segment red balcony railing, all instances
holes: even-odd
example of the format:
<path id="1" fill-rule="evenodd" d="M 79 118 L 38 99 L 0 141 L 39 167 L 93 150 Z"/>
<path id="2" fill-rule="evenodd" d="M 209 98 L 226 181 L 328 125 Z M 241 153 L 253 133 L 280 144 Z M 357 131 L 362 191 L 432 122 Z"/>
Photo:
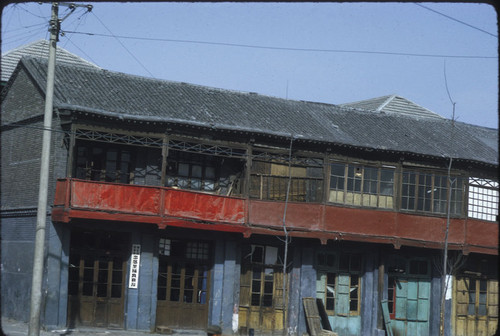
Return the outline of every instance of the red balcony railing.
<path id="1" fill-rule="evenodd" d="M 405 245 L 442 249 L 446 226 L 445 218 L 402 213 L 393 211 L 359 208 L 351 208 L 315 203 L 289 202 L 285 209 L 285 202 L 254 200 L 162 187 L 109 183 L 71 179 L 59 179 L 57 185 L 52 215 L 53 221 L 68 222 L 74 219 L 93 219 L 115 221 L 123 221 L 154 224 L 161 228 L 168 226 L 179 226 L 191 228 L 243 233 L 246 237 L 252 234 L 266 234 L 279 235 L 283 234 L 283 218 L 291 236 L 317 238 L 324 242 L 328 240 L 345 240 L 393 244 L 397 247 Z M 498 254 L 498 223 L 468 219 L 459 219 L 455 218 L 450 220 L 449 243 L 450 249 L 461 249 L 465 252 L 475 252 Z"/>

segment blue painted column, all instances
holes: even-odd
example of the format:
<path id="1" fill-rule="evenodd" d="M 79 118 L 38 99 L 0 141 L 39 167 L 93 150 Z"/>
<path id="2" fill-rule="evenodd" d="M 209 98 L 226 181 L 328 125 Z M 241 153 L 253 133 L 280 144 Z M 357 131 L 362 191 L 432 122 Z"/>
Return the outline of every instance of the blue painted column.
<path id="1" fill-rule="evenodd" d="M 126 301 L 126 329 L 149 331 L 154 330 L 156 315 L 156 287 L 158 266 L 154 256 L 154 249 L 156 238 L 151 234 L 143 234 L 135 232 L 132 236 L 131 244 L 137 244 L 141 245 L 138 288 L 128 288 L 131 261 L 130 256 L 127 264 L 125 285 Z"/>
<path id="2" fill-rule="evenodd" d="M 68 228 L 58 223 L 53 223 L 48 216 L 47 221 L 47 230 L 48 242 L 46 250 L 46 281 L 44 282 L 46 289 L 44 292 L 44 325 L 46 329 L 51 330 L 57 329 L 66 326 L 67 321 L 68 279 L 69 245 L 70 234 Z"/>
<path id="3" fill-rule="evenodd" d="M 214 264 L 212 276 L 212 282 L 210 299 L 209 304 L 209 325 L 217 325 L 222 326 L 223 323 L 222 318 L 222 304 L 224 280 L 224 264 L 225 254 L 224 252 L 225 248 L 225 244 L 223 240 L 216 240 L 215 244 L 214 259 Z"/>
<path id="4" fill-rule="evenodd" d="M 440 325 L 440 309 L 441 287 L 441 280 L 440 276 L 437 271 L 435 271 L 431 280 L 431 293 L 430 302 L 429 325 L 429 335 L 439 335 Z"/>
<path id="5" fill-rule="evenodd" d="M 302 256 L 300 292 L 300 300 L 304 297 L 316 297 L 316 271 L 313 266 L 314 262 L 314 248 L 304 248 L 302 251 Z M 301 335 L 307 331 L 307 329 L 303 305 L 301 301 L 298 322 L 297 334 Z"/>
<path id="6" fill-rule="evenodd" d="M 378 293 L 377 288 L 377 282 L 373 279 L 377 279 L 374 275 L 374 251 L 368 251 L 363 255 L 364 263 L 363 275 L 361 285 L 361 308 L 360 312 L 361 316 L 361 331 L 363 335 L 370 335 L 372 330 L 372 325 L 376 326 L 377 310 L 378 312 L 377 297 Z M 374 320 L 376 324 L 372 324 Z"/>
<path id="7" fill-rule="evenodd" d="M 225 251 L 223 283 L 222 296 L 221 322 L 220 325 L 224 334 L 232 334 L 232 325 L 233 313 L 235 309 L 234 291 L 239 291 L 239 275 L 236 275 L 236 268 L 237 245 L 235 241 L 225 241 Z"/>
<path id="8" fill-rule="evenodd" d="M 301 265 L 302 261 L 300 248 L 295 248 L 293 254 L 293 265 L 289 277 L 289 282 L 288 309 L 287 319 L 288 323 L 288 335 L 298 335 L 299 325 L 299 316 L 301 312 L 302 303 L 301 296 Z"/>

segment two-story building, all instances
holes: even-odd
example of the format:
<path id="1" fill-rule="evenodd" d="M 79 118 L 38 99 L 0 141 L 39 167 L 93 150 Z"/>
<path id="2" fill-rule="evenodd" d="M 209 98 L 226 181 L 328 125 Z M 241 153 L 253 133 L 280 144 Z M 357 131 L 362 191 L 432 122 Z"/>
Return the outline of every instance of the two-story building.
<path id="1" fill-rule="evenodd" d="M 384 335 L 387 327 L 396 335 L 439 335 L 442 279 L 451 280 L 446 294 L 444 323 L 445 335 L 493 335 L 498 326 L 498 130 L 448 120 L 403 98 L 391 96 L 341 106 L 285 99 L 128 75 L 86 66 L 58 64 L 56 70 L 46 245 L 42 323 L 47 328 L 90 326 L 152 331 L 163 326 L 182 329 L 203 329 L 212 324 L 221 326 L 225 334 L 280 334 L 301 335 L 308 330 L 302 298 L 318 298 L 333 330 L 340 335 Z M 47 60 L 23 57 L 2 93 L 1 205 L 2 233 L 2 315 L 27 321 L 34 241 Z M 450 268 L 446 275 L 441 264 L 446 241 Z M 384 309 L 391 320 L 384 320 Z"/>

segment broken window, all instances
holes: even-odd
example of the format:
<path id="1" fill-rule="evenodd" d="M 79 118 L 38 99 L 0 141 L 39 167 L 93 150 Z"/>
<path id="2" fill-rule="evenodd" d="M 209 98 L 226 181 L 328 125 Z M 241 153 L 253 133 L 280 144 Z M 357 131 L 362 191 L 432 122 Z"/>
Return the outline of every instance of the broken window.
<path id="1" fill-rule="evenodd" d="M 331 163 L 329 202 L 364 206 L 386 208 L 391 208 L 395 205 L 393 203 L 394 189 L 394 167 L 390 166 L 369 166 L 353 163 Z"/>
<path id="2" fill-rule="evenodd" d="M 387 264 L 388 278 L 387 292 L 389 312 L 391 319 L 396 319 L 402 321 L 414 321 L 427 323 L 429 318 L 430 302 L 430 263 L 428 259 L 424 258 L 412 257 L 408 258 L 394 255 L 390 256 Z"/>
<path id="3" fill-rule="evenodd" d="M 255 157 L 252 164 L 250 187 L 250 197 L 255 198 L 269 200 L 285 201 L 288 195 L 288 201 L 301 202 L 321 202 L 323 190 L 323 168 L 321 159 L 309 158 L 295 158 L 290 166 L 288 159 L 280 156 L 262 152 L 254 152 Z"/>
<path id="4" fill-rule="evenodd" d="M 265 307 L 282 308 L 283 282 L 282 262 L 283 251 L 277 247 L 266 245 L 256 245 L 252 244 L 243 246 L 243 258 L 240 288 L 240 304 L 243 306 Z"/>
<path id="5" fill-rule="evenodd" d="M 440 175 L 432 173 L 427 173 L 415 171 L 408 171 L 404 170 L 402 176 L 401 209 L 408 210 L 446 214 L 448 210 L 447 202 L 448 194 L 448 189 L 451 188 L 451 194 L 450 215 L 460 216 L 462 214 L 463 202 L 464 178 L 452 175 L 450 180 L 446 175 Z"/>
<path id="6" fill-rule="evenodd" d="M 241 192 L 241 180 L 243 176 L 243 169 L 244 163 L 240 159 L 224 158 L 210 155 L 179 151 L 174 150 L 170 150 L 168 158 L 166 185 L 172 187 L 195 190 L 206 191 L 224 195 L 239 195 Z"/>
<path id="7" fill-rule="evenodd" d="M 316 297 L 322 299 L 328 315 L 337 315 L 341 316 L 358 315 L 360 307 L 361 258 L 361 256 L 357 254 L 326 252 L 320 252 L 316 254 L 317 281 L 316 286 Z"/>

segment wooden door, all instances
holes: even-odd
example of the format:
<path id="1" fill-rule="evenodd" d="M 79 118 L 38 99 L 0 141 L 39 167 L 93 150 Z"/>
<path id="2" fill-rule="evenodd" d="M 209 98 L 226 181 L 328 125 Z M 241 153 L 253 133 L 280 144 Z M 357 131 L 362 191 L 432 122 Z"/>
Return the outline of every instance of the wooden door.
<path id="1" fill-rule="evenodd" d="M 160 251 L 157 292 L 156 326 L 165 326 L 177 328 L 204 329 L 208 326 L 208 308 L 210 281 L 210 252 L 209 243 L 203 242 L 162 239 L 159 246 L 169 246 Z"/>
<path id="2" fill-rule="evenodd" d="M 485 336 L 494 335 L 498 326 L 498 280 L 492 279 L 469 277 L 457 277 L 454 283 L 454 299 L 455 305 L 454 309 L 455 315 L 454 327 L 455 335 L 460 336 Z"/>
<path id="3" fill-rule="evenodd" d="M 70 277 L 69 282 L 70 290 L 68 312 L 70 324 L 75 326 L 80 325 L 117 328 L 123 328 L 124 302 L 123 298 L 124 290 L 126 262 L 122 256 L 74 256 L 70 268 Z"/>
<path id="4" fill-rule="evenodd" d="M 251 245 L 252 258 L 243 261 L 242 266 L 240 280 L 239 327 L 242 332 L 246 330 L 253 329 L 261 333 L 267 333 L 275 331 L 283 330 L 284 326 L 283 281 L 283 277 L 282 266 L 276 265 L 274 257 L 272 263 L 266 263 L 265 257 L 267 253 L 275 256 L 279 249 L 268 246 Z"/>
<path id="5" fill-rule="evenodd" d="M 128 235 L 99 232 L 74 232 L 71 245 L 68 286 L 68 323 L 69 327 L 80 326 L 91 326 L 122 329 L 124 325 L 124 295 L 127 264 L 124 247 L 127 242 Z"/>

